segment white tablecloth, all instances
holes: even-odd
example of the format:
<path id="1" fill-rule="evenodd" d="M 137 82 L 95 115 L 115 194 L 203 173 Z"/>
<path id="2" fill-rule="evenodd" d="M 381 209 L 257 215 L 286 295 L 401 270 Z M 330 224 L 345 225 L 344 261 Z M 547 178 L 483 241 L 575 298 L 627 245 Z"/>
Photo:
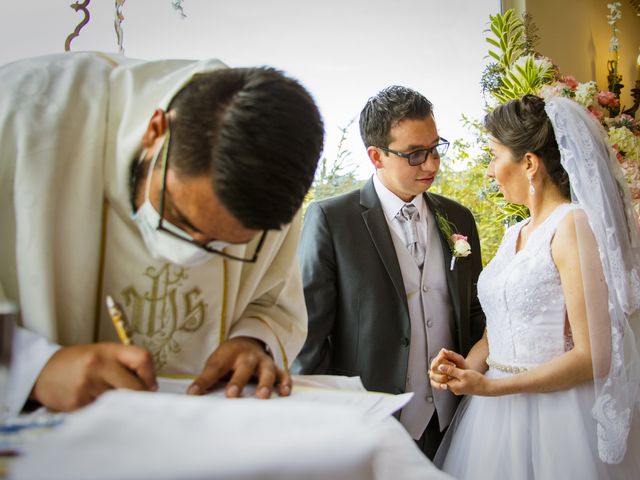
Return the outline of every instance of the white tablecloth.
<path id="1" fill-rule="evenodd" d="M 422 480 L 448 478 L 427 460 L 401 425 L 391 416 L 377 416 L 365 411 L 358 400 L 341 402 L 320 402 L 301 394 L 289 397 L 260 400 L 253 398 L 227 399 L 222 396 L 191 397 L 166 393 L 146 393 L 121 390 L 107 393 L 90 406 L 67 416 L 62 425 L 28 446 L 25 453 L 12 464 L 9 479 L 63 479 L 67 480 L 108 479 L 226 479 L 346 479 L 418 479 Z"/>

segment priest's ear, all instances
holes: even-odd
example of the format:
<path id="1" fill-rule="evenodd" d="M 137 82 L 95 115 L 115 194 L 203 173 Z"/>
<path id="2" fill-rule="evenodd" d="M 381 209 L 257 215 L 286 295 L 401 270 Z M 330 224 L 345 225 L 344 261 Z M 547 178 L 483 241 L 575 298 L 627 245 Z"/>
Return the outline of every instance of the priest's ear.
<path id="1" fill-rule="evenodd" d="M 148 149 L 152 149 L 157 141 L 165 135 L 168 126 L 167 113 L 163 110 L 158 108 L 153 112 L 142 138 L 142 146 Z"/>

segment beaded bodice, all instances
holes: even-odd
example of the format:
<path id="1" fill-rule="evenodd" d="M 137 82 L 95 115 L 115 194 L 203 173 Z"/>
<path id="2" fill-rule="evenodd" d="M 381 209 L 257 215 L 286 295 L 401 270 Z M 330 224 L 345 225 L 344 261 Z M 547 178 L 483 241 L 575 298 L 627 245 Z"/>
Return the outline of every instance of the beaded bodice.
<path id="1" fill-rule="evenodd" d="M 551 242 L 558 225 L 568 212 L 578 206 L 573 204 L 562 204 L 554 210 L 530 236 L 524 248 L 516 253 L 516 244 L 520 231 L 530 220 L 525 220 L 508 229 L 495 256 L 479 276 L 478 295 L 487 319 L 487 332 L 491 360 L 502 364 L 526 367 L 535 366 L 561 354 L 571 347 L 569 328 L 565 325 L 566 311 L 559 273 L 551 257 Z"/>

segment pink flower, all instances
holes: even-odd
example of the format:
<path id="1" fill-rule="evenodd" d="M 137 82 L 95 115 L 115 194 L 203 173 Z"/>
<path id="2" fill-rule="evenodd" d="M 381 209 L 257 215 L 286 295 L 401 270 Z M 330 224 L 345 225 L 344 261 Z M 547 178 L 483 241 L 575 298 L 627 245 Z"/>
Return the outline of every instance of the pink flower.
<path id="1" fill-rule="evenodd" d="M 578 84 L 574 76 L 562 76 L 560 79 L 561 82 L 565 84 L 574 91 L 577 88 Z"/>
<path id="2" fill-rule="evenodd" d="M 541 98 L 548 99 L 557 96 L 562 96 L 563 84 L 558 82 L 552 85 L 543 85 L 540 89 L 538 93 Z"/>
<path id="3" fill-rule="evenodd" d="M 468 237 L 460 234 L 452 234 L 451 237 L 454 243 L 455 242 L 459 240 L 462 240 L 467 241 L 468 239 Z"/>
<path id="4" fill-rule="evenodd" d="M 612 145 L 616 154 L 616 158 L 621 164 L 625 160 L 623 156 L 619 151 L 619 148 L 617 144 Z"/>
<path id="5" fill-rule="evenodd" d="M 599 104 L 606 107 L 619 107 L 619 101 L 613 92 L 605 91 L 599 91 L 596 97 Z"/>
<path id="6" fill-rule="evenodd" d="M 591 114 L 600 122 L 601 122 L 604 116 L 604 112 L 599 108 L 595 108 L 589 105 L 588 109 Z"/>

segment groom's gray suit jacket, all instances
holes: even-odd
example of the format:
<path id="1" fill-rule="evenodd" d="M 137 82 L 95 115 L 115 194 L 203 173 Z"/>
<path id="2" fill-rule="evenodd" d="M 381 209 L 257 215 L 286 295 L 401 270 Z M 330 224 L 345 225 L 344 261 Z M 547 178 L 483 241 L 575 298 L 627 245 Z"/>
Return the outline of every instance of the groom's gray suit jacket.
<path id="1" fill-rule="evenodd" d="M 371 178 L 361 189 L 311 204 L 306 212 L 299 251 L 306 304 L 309 317 L 308 337 L 292 368 L 293 373 L 306 373 L 360 376 L 366 389 L 398 394 L 404 392 L 406 383 L 411 326 L 404 285 L 391 234 Z M 450 270 L 451 250 L 444 235 L 440 233 L 444 259 L 443 265 L 454 314 L 457 351 L 464 356 L 484 332 L 485 318 L 477 298 L 477 280 L 482 267 L 478 234 L 474 218 L 469 210 L 456 202 L 436 194 L 424 193 L 430 211 L 443 213 L 456 228 L 456 232 L 468 236 L 472 252 L 470 256 L 457 259 L 454 270 Z"/>

